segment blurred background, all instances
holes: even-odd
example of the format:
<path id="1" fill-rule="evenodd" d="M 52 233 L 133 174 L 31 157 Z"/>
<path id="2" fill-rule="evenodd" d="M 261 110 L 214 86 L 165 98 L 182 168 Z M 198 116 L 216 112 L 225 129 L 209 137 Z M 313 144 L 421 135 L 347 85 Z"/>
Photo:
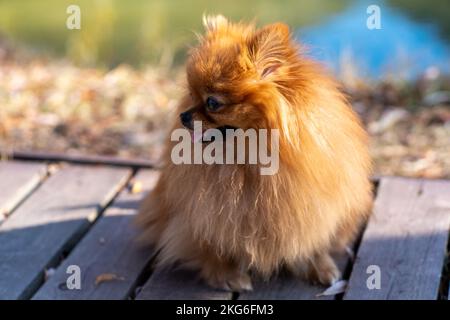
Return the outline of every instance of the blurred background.
<path id="1" fill-rule="evenodd" d="M 255 20 L 258 25 L 279 21 L 289 24 L 296 38 L 307 50 L 309 55 L 323 62 L 343 84 L 355 110 L 359 113 L 371 136 L 371 150 L 377 173 L 432 178 L 450 177 L 450 5 L 447 0 L 386 0 L 382 1 L 348 0 L 337 1 L 323 0 L 231 0 L 227 1 L 135 0 L 126 1 L 114 0 L 0 0 L 0 153 L 6 154 L 12 151 L 36 151 L 107 155 L 154 160 L 158 158 L 170 115 L 183 90 L 183 66 L 188 48 L 195 44 L 195 34 L 203 31 L 201 20 L 203 14 L 222 14 L 233 20 Z M 81 11 L 81 30 L 70 30 L 65 26 L 69 15 L 66 11 L 69 5 L 78 5 Z M 371 4 L 380 7 L 381 29 L 369 29 L 366 23 L 371 14 L 366 11 Z"/>

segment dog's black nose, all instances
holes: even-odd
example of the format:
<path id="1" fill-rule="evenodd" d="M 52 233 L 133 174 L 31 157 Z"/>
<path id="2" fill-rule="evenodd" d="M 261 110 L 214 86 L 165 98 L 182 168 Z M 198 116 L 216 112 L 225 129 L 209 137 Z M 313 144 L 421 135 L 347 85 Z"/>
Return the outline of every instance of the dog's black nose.
<path id="1" fill-rule="evenodd" d="M 186 127 L 188 128 L 192 128 L 192 113 L 188 111 L 181 113 L 180 116 L 181 123 Z"/>

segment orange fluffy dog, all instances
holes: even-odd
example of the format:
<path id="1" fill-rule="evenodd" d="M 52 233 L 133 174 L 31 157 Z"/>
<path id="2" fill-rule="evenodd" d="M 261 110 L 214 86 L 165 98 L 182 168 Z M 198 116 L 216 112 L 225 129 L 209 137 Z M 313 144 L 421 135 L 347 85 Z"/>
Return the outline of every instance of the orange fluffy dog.
<path id="1" fill-rule="evenodd" d="M 371 161 L 368 153 L 366 133 L 335 82 L 314 62 L 305 57 L 291 37 L 287 26 L 280 23 L 257 29 L 252 25 L 228 22 L 223 16 L 205 18 L 206 35 L 200 39 L 200 44 L 191 51 L 187 67 L 188 93 L 183 99 L 178 109 L 182 119 L 176 119 L 173 129 L 184 127 L 192 129 L 192 121 L 199 120 L 206 128 L 279 129 L 279 172 L 274 175 L 261 175 L 254 165 L 208 164 L 176 165 L 171 162 L 170 151 L 175 144 L 169 140 L 163 169 L 156 189 L 143 201 L 138 218 L 144 237 L 160 250 L 159 263 L 181 262 L 189 267 L 198 269 L 205 280 L 212 286 L 230 290 L 251 290 L 250 270 L 267 278 L 282 266 L 312 281 L 330 285 L 341 276 L 329 253 L 344 249 L 369 214 L 371 205 Z"/>

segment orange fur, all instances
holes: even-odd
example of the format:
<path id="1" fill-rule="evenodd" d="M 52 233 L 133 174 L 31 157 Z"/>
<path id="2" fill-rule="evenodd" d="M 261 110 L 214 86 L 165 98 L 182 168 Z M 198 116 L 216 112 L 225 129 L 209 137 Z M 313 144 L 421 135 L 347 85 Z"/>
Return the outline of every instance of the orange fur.
<path id="1" fill-rule="evenodd" d="M 170 158 L 170 150 L 175 143 L 168 141 L 165 162 L 157 187 L 143 202 L 137 219 L 143 229 L 143 238 L 160 249 L 160 263 L 184 262 L 187 266 L 200 269 L 202 275 L 211 285 L 235 290 L 250 289 L 250 281 L 246 272 L 251 270 L 268 277 L 283 266 L 325 284 L 332 282 L 340 275 L 329 255 L 331 251 L 341 249 L 353 238 L 359 227 L 369 214 L 372 200 L 370 183 L 371 163 L 368 152 L 366 133 L 335 82 L 318 64 L 305 57 L 301 50 L 291 38 L 288 27 L 283 24 L 275 24 L 259 29 L 250 24 L 228 22 L 224 17 L 205 18 L 206 35 L 200 38 L 200 45 L 191 51 L 187 67 L 189 93 L 180 104 L 179 112 L 186 111 L 194 105 L 201 104 L 210 95 L 218 96 L 226 107 L 205 117 L 205 113 L 195 112 L 195 119 L 204 121 L 207 127 L 229 124 L 241 128 L 275 128 L 280 130 L 280 168 L 276 175 L 263 177 L 253 165 L 174 165 Z M 177 117 L 173 128 L 182 127 Z"/>

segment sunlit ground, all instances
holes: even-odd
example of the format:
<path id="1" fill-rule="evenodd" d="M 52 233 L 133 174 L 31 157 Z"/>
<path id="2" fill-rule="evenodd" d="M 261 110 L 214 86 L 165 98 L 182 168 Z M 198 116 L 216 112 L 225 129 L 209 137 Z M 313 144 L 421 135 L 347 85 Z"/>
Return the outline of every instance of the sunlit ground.
<path id="1" fill-rule="evenodd" d="M 234 20 L 256 18 L 259 25 L 280 20 L 286 22 L 295 30 L 320 24 L 330 16 L 343 11 L 353 1 L 273 1 L 265 0 L 209 2 L 205 0 L 183 1 L 121 1 L 117 0 L 89 1 L 22 0 L 18 1 L 0 1 L 0 150 L 3 154 L 14 150 L 67 152 L 82 154 L 97 154 L 157 160 L 173 109 L 183 91 L 184 77 L 182 65 L 186 55 L 186 49 L 195 42 L 194 31 L 201 31 L 201 17 L 203 13 L 222 13 Z M 361 116 L 371 136 L 371 152 L 375 162 L 376 174 L 391 174 L 421 177 L 450 177 L 450 79 L 438 68 L 428 68 L 418 79 L 407 82 L 396 74 L 378 81 L 360 76 L 350 60 L 343 63 L 339 74 L 354 107 Z M 421 21 L 432 21 L 444 39 L 450 36 L 449 7 L 446 1 L 436 0 L 431 7 L 422 1 L 385 0 L 393 8 L 398 8 Z M 82 6 L 82 30 L 71 31 L 64 27 L 67 16 L 65 10 L 72 2 Z"/>

